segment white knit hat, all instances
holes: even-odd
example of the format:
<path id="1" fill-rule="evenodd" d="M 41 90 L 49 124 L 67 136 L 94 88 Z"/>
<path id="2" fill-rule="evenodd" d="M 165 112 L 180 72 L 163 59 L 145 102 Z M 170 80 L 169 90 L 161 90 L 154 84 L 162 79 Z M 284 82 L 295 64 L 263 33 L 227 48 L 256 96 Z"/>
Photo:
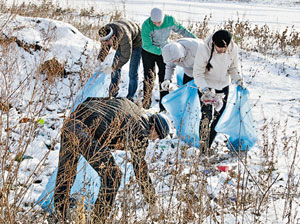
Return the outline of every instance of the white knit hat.
<path id="1" fill-rule="evenodd" d="M 179 43 L 174 41 L 169 43 L 162 48 L 162 54 L 164 62 L 167 63 L 173 62 L 174 60 L 182 58 L 185 56 L 185 48 Z"/>
<path id="2" fill-rule="evenodd" d="M 158 8 L 153 8 L 151 11 L 151 20 L 154 22 L 159 22 L 163 21 L 164 17 L 164 14 L 162 10 Z"/>

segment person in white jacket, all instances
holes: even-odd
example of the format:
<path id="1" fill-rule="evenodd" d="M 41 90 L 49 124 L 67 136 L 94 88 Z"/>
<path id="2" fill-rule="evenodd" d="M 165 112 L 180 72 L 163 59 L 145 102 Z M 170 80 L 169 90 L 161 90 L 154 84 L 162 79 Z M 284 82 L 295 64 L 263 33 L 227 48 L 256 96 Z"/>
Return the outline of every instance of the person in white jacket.
<path id="1" fill-rule="evenodd" d="M 205 131 L 209 130 L 209 129 L 204 130 L 204 123 L 208 120 L 207 126 L 210 128 L 208 142 L 209 149 L 216 135 L 216 131 L 214 129 L 226 106 L 229 90 L 229 86 L 231 81 L 244 88 L 242 76 L 240 74 L 240 68 L 238 54 L 238 46 L 233 42 L 231 33 L 226 30 L 219 30 L 207 38 L 204 44 L 202 44 L 198 47 L 194 62 L 193 73 L 194 80 L 199 90 L 199 94 L 202 114 L 200 125 L 200 138 L 205 135 Z M 212 105 L 214 102 L 207 99 L 215 99 L 216 94 L 221 94 L 224 93 L 223 106 L 213 113 L 213 109 Z"/>
<path id="2" fill-rule="evenodd" d="M 164 62 L 166 65 L 165 75 L 165 79 L 161 86 L 162 90 L 167 91 L 169 90 L 170 84 L 175 72 L 176 66 L 181 66 L 184 70 L 183 84 L 187 83 L 193 79 L 193 70 L 194 62 L 198 47 L 200 44 L 204 44 L 202 40 L 193 38 L 182 38 L 175 41 L 169 43 L 162 48 L 162 54 Z"/>

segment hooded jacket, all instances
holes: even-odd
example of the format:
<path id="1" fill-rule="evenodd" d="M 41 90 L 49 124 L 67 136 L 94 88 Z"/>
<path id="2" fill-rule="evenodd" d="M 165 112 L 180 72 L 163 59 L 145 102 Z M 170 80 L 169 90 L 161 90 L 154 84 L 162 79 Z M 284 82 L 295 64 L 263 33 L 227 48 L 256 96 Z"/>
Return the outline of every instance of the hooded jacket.
<path id="1" fill-rule="evenodd" d="M 113 29 L 113 34 L 116 35 L 116 42 L 115 46 L 113 46 L 115 50 L 120 50 L 120 56 L 118 61 L 117 59 L 117 63 L 113 65 L 113 69 L 121 69 L 123 65 L 127 63 L 131 57 L 132 52 L 133 48 L 140 47 L 142 46 L 141 34 L 141 30 L 138 24 L 129 21 L 123 20 L 119 20 L 121 21 L 117 21 L 104 25 Z M 98 57 L 100 61 L 104 61 L 106 57 L 107 56 L 111 46 L 107 46 L 106 44 L 102 44 L 102 48 L 101 49 Z"/>
<path id="2" fill-rule="evenodd" d="M 187 76 L 192 77 L 193 77 L 193 70 L 194 62 L 198 47 L 201 44 L 203 44 L 203 41 L 199 39 L 189 38 L 184 38 L 180 39 L 170 43 L 163 47 L 162 52 L 163 59 L 166 65 L 165 81 L 166 80 L 172 80 L 176 67 L 176 65 L 180 66 L 184 68 L 184 72 Z M 180 62 L 173 62 L 174 60 L 179 59 L 180 57 Z"/>
<path id="3" fill-rule="evenodd" d="M 230 78 L 236 82 L 242 79 L 240 72 L 240 68 L 238 54 L 238 47 L 231 39 L 231 41 L 225 53 L 220 54 L 214 49 L 212 57 L 210 61 L 212 67 L 209 72 L 206 67 L 206 66 L 211 55 L 211 51 L 213 43 L 211 34 L 206 40 L 205 43 L 200 45 L 198 48 L 195 59 L 193 71 L 193 76 L 196 84 L 199 88 L 201 90 L 207 87 L 219 90 L 221 90 L 230 84 Z"/>
<path id="4" fill-rule="evenodd" d="M 190 37 L 195 38 L 195 36 L 184 27 L 176 21 L 173 17 L 169 15 L 165 15 L 164 18 L 162 25 L 159 27 L 155 26 L 152 21 L 150 16 L 147 20 L 145 20 L 142 26 L 142 48 L 147 51 L 153 54 L 157 55 L 161 55 L 161 48 L 165 46 L 168 42 L 168 39 L 170 35 L 171 31 L 181 34 L 184 37 Z"/>

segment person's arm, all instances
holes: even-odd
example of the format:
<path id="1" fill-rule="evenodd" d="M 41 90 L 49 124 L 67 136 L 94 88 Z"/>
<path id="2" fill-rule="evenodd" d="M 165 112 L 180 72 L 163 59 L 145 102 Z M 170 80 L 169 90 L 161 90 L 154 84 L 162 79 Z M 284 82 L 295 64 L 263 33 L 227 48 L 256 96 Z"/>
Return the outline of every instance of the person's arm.
<path id="1" fill-rule="evenodd" d="M 139 155 L 135 153 L 133 153 L 133 166 L 135 174 L 136 177 L 140 186 L 144 197 L 146 201 L 150 204 L 154 204 L 156 200 L 155 195 L 155 190 L 152 184 L 151 178 L 150 178 L 147 164 L 144 158 L 143 158 Z"/>
<path id="2" fill-rule="evenodd" d="M 238 48 L 236 44 L 234 42 L 233 44 L 233 48 L 231 53 L 232 57 L 232 61 L 233 60 L 228 70 L 228 73 L 235 82 L 236 83 L 243 80 L 243 79 L 240 73 L 240 65 L 238 55 Z"/>
<path id="3" fill-rule="evenodd" d="M 175 71 L 176 65 L 173 63 L 166 63 L 165 76 L 165 80 L 169 80 L 171 81 L 173 77 Z"/>
<path id="4" fill-rule="evenodd" d="M 113 66 L 115 70 L 116 69 L 121 69 L 123 65 L 125 65 L 129 60 L 132 54 L 132 40 L 125 32 L 121 40 L 120 41 L 119 48 L 120 52 L 120 56 L 118 62 Z"/>
<path id="5" fill-rule="evenodd" d="M 189 31 L 178 22 L 172 17 L 171 18 L 173 21 L 174 26 L 173 31 L 180 34 L 184 37 L 196 38 L 196 36 L 192 33 Z"/>
<path id="6" fill-rule="evenodd" d="M 137 127 L 134 129 L 140 133 L 136 136 L 135 144 L 131 148 L 132 162 L 136 178 L 137 179 L 142 191 L 144 197 L 146 201 L 147 202 L 151 205 L 155 203 L 156 199 L 155 194 L 155 190 L 152 184 L 151 178 L 149 174 L 147 163 L 144 158 L 146 153 L 146 150 L 148 146 L 148 134 L 145 133 L 145 129 L 142 127 Z"/>
<path id="7" fill-rule="evenodd" d="M 100 62 L 103 62 L 107 56 L 110 50 L 110 46 L 106 45 L 105 42 L 101 42 L 101 49 L 97 58 Z"/>
<path id="8" fill-rule="evenodd" d="M 150 25 L 148 20 L 147 20 L 143 23 L 141 32 L 142 40 L 142 48 L 147 51 L 154 54 L 159 55 L 161 54 L 161 48 L 157 47 L 158 46 L 153 45 L 152 40 L 150 35 L 153 30 Z"/>
<path id="9" fill-rule="evenodd" d="M 197 50 L 197 52 L 195 58 L 193 69 L 193 78 L 194 76 L 195 83 L 201 92 L 204 88 L 208 87 L 205 78 L 205 74 L 207 62 L 208 58 L 207 57 L 206 50 L 204 45 L 200 45 Z"/>

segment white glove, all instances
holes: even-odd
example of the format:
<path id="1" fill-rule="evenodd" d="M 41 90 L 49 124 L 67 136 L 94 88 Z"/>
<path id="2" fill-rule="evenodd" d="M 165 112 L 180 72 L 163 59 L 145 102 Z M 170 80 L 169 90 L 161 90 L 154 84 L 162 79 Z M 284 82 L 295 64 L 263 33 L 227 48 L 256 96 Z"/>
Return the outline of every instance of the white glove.
<path id="1" fill-rule="evenodd" d="M 223 99 L 225 95 L 223 93 L 217 94 L 208 89 L 206 89 L 201 98 L 201 101 L 206 105 L 210 105 L 214 106 L 214 107 L 216 111 L 220 111 L 222 109 L 223 105 Z"/>
<path id="2" fill-rule="evenodd" d="M 225 94 L 223 93 L 219 93 L 221 94 L 216 94 L 215 99 L 215 103 L 213 103 L 213 107 L 214 106 L 216 111 L 220 111 L 222 109 L 223 105 L 223 99 L 225 96 Z"/>
<path id="3" fill-rule="evenodd" d="M 205 89 L 207 90 L 204 90 L 204 92 L 201 97 L 201 101 L 206 105 L 211 104 L 215 101 L 214 100 L 216 94 L 209 89 Z"/>
<path id="4" fill-rule="evenodd" d="M 164 80 L 161 84 L 161 89 L 164 91 L 168 91 L 170 87 L 170 80 Z"/>
<path id="5" fill-rule="evenodd" d="M 106 75 L 110 75 L 113 71 L 112 67 L 110 66 L 105 66 L 102 70 Z"/>

